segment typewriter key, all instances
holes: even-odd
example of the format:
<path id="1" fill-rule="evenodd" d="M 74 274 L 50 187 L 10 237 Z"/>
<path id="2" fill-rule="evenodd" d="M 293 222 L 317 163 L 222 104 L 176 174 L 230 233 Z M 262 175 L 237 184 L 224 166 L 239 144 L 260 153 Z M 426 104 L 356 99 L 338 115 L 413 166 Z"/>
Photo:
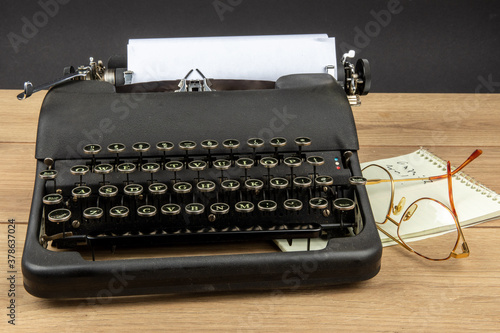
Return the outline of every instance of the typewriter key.
<path id="1" fill-rule="evenodd" d="M 129 181 L 129 174 L 135 171 L 136 169 L 136 165 L 132 163 L 121 163 L 123 164 L 119 164 L 117 167 L 118 172 L 127 174 L 126 175 L 126 182 L 128 185 Z"/>
<path id="2" fill-rule="evenodd" d="M 260 160 L 260 164 L 264 166 L 264 167 L 269 169 L 273 168 L 278 165 L 278 161 L 276 158 L 270 157 L 264 157 Z"/>
<path id="3" fill-rule="evenodd" d="M 229 160 L 221 159 L 217 159 L 213 164 L 216 169 L 221 171 L 221 181 L 224 180 L 224 170 L 228 170 L 231 166 L 231 162 Z"/>
<path id="4" fill-rule="evenodd" d="M 50 205 L 56 205 L 61 203 L 63 199 L 62 195 L 60 194 L 54 193 L 56 194 L 49 194 L 44 196 L 42 200 L 43 202 L 43 204 Z"/>
<path id="5" fill-rule="evenodd" d="M 240 213 L 249 213 L 253 211 L 254 209 L 254 205 L 252 202 L 246 201 L 241 201 L 235 204 L 235 210 Z"/>
<path id="6" fill-rule="evenodd" d="M 333 207 L 338 210 L 342 211 L 346 211 L 354 209 L 355 205 L 355 202 L 352 200 L 348 198 L 339 198 L 333 201 Z"/>
<path id="7" fill-rule="evenodd" d="M 92 155 L 92 165 L 94 165 L 96 164 L 95 155 L 99 153 L 102 149 L 102 148 L 100 145 L 96 144 L 89 144 L 83 147 L 83 151 L 85 154 Z"/>
<path id="8" fill-rule="evenodd" d="M 190 183 L 184 182 L 178 182 L 173 185 L 173 189 L 176 193 L 181 194 L 185 194 L 190 193 L 192 189 L 192 185 Z"/>
<path id="9" fill-rule="evenodd" d="M 186 204 L 185 209 L 186 213 L 190 215 L 199 215 L 204 213 L 204 209 L 205 209 L 204 205 L 200 203 L 191 203 L 187 205 Z"/>
<path id="10" fill-rule="evenodd" d="M 215 203 L 210 206 L 210 210 L 212 214 L 221 215 L 227 214 L 229 211 L 230 207 L 228 204 L 224 203 Z"/>
<path id="11" fill-rule="evenodd" d="M 154 183 L 150 185 L 149 185 L 148 189 L 151 194 L 156 195 L 161 195 L 166 193 L 168 188 L 166 184 L 160 183 Z"/>
<path id="12" fill-rule="evenodd" d="M 308 163 L 313 166 L 313 188 L 315 188 L 315 180 L 317 176 L 316 175 L 316 167 L 319 166 L 323 165 L 325 162 L 324 158 L 319 156 L 311 156 L 307 158 L 307 163 Z"/>
<path id="13" fill-rule="evenodd" d="M 276 210 L 277 208 L 277 204 L 275 201 L 271 200 L 261 200 L 258 204 L 258 208 L 260 211 L 267 212 L 271 212 Z"/>
<path id="14" fill-rule="evenodd" d="M 177 182 L 176 175 L 177 172 L 182 170 L 184 165 L 182 162 L 178 161 L 171 161 L 166 163 L 165 164 L 165 169 L 168 171 L 174 172 L 174 183 Z"/>
<path id="15" fill-rule="evenodd" d="M 240 187 L 240 183 L 236 180 L 224 180 L 221 184 L 222 189 L 225 191 L 237 191 Z"/>
<path id="16" fill-rule="evenodd" d="M 114 153 L 116 154 L 115 165 L 118 165 L 119 163 L 119 154 L 125 150 L 126 148 L 126 146 L 124 144 L 120 143 L 112 143 L 107 146 L 107 150 L 112 153 Z"/>
<path id="17" fill-rule="evenodd" d="M 247 140 L 247 145 L 251 148 L 253 149 L 253 159 L 256 160 L 256 149 L 264 146 L 265 142 L 263 139 L 259 138 L 251 138 Z"/>
<path id="18" fill-rule="evenodd" d="M 211 192 L 215 190 L 216 186 L 216 185 L 213 181 L 209 181 L 207 180 L 205 181 L 201 181 L 197 183 L 197 189 L 201 192 Z"/>
<path id="19" fill-rule="evenodd" d="M 295 177 L 293 180 L 293 184 L 298 187 L 303 188 L 311 187 L 312 181 L 309 177 L 299 176 L 300 177 Z"/>
<path id="20" fill-rule="evenodd" d="M 132 145 L 132 149 L 137 152 L 139 152 L 139 161 L 138 165 L 142 165 L 142 161 L 143 153 L 149 151 L 150 147 L 151 147 L 149 143 L 145 142 L 137 142 Z"/>
<path id="21" fill-rule="evenodd" d="M 56 223 L 64 222 L 68 221 L 71 217 L 71 211 L 67 209 L 63 208 L 59 208 L 52 211 L 48 214 L 48 217 L 49 221 Z"/>
<path id="22" fill-rule="evenodd" d="M 44 170 L 39 173 L 39 177 L 42 179 L 47 180 L 51 180 L 55 179 L 58 173 L 57 170 L 49 169 L 51 170 Z"/>
<path id="23" fill-rule="evenodd" d="M 254 164 L 254 160 L 249 158 L 239 158 L 235 163 L 239 168 L 243 168 L 244 170 L 244 179 L 246 180 L 248 177 L 248 169 L 250 169 Z"/>
<path id="24" fill-rule="evenodd" d="M 186 141 L 182 141 L 179 143 L 179 147 L 180 149 L 185 151 L 185 160 L 186 164 L 189 160 L 189 157 L 188 152 L 196 148 L 197 143 L 193 141 L 185 140 Z"/>
<path id="25" fill-rule="evenodd" d="M 97 207 L 92 207 L 85 209 L 83 212 L 83 217 L 87 219 L 98 219 L 102 217 L 103 215 L 103 211 L 101 208 Z"/>
<path id="26" fill-rule="evenodd" d="M 144 206 L 140 206 L 137 210 L 137 214 L 140 216 L 145 217 L 152 217 L 156 215 L 156 207 L 149 205 L 142 205 Z"/>
<path id="27" fill-rule="evenodd" d="M 285 138 L 281 137 L 275 137 L 270 140 L 271 147 L 272 145 L 275 149 L 274 157 L 277 159 L 279 159 L 278 150 L 278 148 L 283 147 L 286 145 L 287 141 Z"/>
<path id="28" fill-rule="evenodd" d="M 141 185 L 137 184 L 129 184 L 124 187 L 124 192 L 126 195 L 133 196 L 137 196 L 143 193 L 143 188 Z"/>
<path id="29" fill-rule="evenodd" d="M 235 149 L 239 148 L 240 144 L 240 143 L 238 140 L 234 139 L 228 139 L 224 141 L 223 142 L 223 147 L 229 149 L 230 149 L 230 160 L 233 161 L 233 149 Z"/>
<path id="30" fill-rule="evenodd" d="M 249 190 L 255 191 L 256 192 L 262 189 L 264 185 L 264 184 L 261 180 L 257 179 L 249 179 L 245 181 L 245 187 Z"/>
<path id="31" fill-rule="evenodd" d="M 141 166 L 141 170 L 144 172 L 147 172 L 151 174 L 151 180 L 150 178 L 151 183 L 154 183 L 153 174 L 160 170 L 160 164 L 156 163 L 146 163 Z"/>
<path id="32" fill-rule="evenodd" d="M 77 165 L 70 168 L 70 170 L 71 174 L 76 175 L 80 177 L 80 181 L 79 184 L 82 185 L 83 185 L 83 175 L 87 174 L 89 171 L 90 170 L 88 166 L 82 165 Z"/>
<path id="33" fill-rule="evenodd" d="M 349 178 L 349 183 L 352 185 L 365 185 L 367 181 L 367 179 L 363 177 L 359 176 L 353 176 Z"/>
<path id="34" fill-rule="evenodd" d="M 102 174 L 103 178 L 102 183 L 104 185 L 106 184 L 105 177 L 105 175 L 111 173 L 114 169 L 114 167 L 110 164 L 99 164 L 94 167 L 94 172 L 97 174 Z"/>
<path id="35" fill-rule="evenodd" d="M 219 143 L 215 140 L 205 140 L 201 142 L 202 149 L 203 148 L 207 150 L 208 150 L 208 161 L 210 164 L 212 159 L 211 156 L 211 150 L 215 149 L 218 147 Z"/>
<path id="36" fill-rule="evenodd" d="M 298 156 L 301 157 L 302 155 L 302 147 L 311 145 L 312 141 L 310 138 L 306 137 L 297 137 L 294 141 L 295 143 L 298 147 Z"/>
<path id="37" fill-rule="evenodd" d="M 207 162 L 199 160 L 195 160 L 188 163 L 188 167 L 190 170 L 197 171 L 197 180 L 200 180 L 200 171 L 202 171 L 206 169 L 208 165 Z"/>
<path id="38" fill-rule="evenodd" d="M 110 209 L 109 214 L 111 217 L 118 218 L 123 218 L 128 216 L 129 214 L 129 210 L 127 207 L 123 206 L 115 206 Z"/>
<path id="39" fill-rule="evenodd" d="M 328 176 L 324 176 L 323 175 L 316 177 L 315 181 L 317 182 L 315 183 L 321 186 L 329 186 L 333 185 L 334 181 L 332 177 Z"/>
<path id="40" fill-rule="evenodd" d="M 328 203 L 327 199 L 318 197 L 317 197 L 310 199 L 309 202 L 310 207 L 314 209 L 325 209 L 328 207 Z"/>
<path id="41" fill-rule="evenodd" d="M 295 167 L 300 167 L 302 163 L 302 161 L 300 158 L 296 157 L 288 157 L 284 159 L 284 164 L 289 167 L 293 169 Z"/>
<path id="42" fill-rule="evenodd" d="M 165 153 L 165 152 L 170 151 L 174 148 L 174 144 L 172 142 L 166 141 L 161 141 L 156 144 L 156 149 Z"/>
<path id="43" fill-rule="evenodd" d="M 103 185 L 105 186 L 101 186 L 98 191 L 100 196 L 105 197 L 112 197 L 116 196 L 118 192 L 118 188 L 116 186 L 112 185 Z"/>
<path id="44" fill-rule="evenodd" d="M 72 194 L 74 198 L 86 198 L 90 196 L 91 192 L 91 188 L 86 186 L 79 186 L 74 188 L 73 187 Z"/>
<path id="45" fill-rule="evenodd" d="M 301 201 L 297 199 L 288 199 L 284 201 L 283 205 L 286 210 L 291 211 L 299 211 L 302 209 L 303 205 Z"/>
<path id="46" fill-rule="evenodd" d="M 166 204 L 162 206 L 161 209 L 162 214 L 167 215 L 176 215 L 180 214 L 181 210 L 181 208 L 179 205 L 175 204 Z"/>
<path id="47" fill-rule="evenodd" d="M 270 180 L 270 184 L 272 188 L 277 189 L 285 189 L 288 185 L 289 183 L 287 179 L 279 177 L 275 177 Z"/>

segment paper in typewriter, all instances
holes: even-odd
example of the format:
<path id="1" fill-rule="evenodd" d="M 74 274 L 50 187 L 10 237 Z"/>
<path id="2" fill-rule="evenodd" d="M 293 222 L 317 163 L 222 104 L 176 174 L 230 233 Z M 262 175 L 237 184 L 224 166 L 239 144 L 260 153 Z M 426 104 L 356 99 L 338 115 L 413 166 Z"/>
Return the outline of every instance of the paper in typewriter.
<path id="1" fill-rule="evenodd" d="M 276 81 L 279 77 L 290 74 L 309 73 L 325 73 L 328 65 L 336 66 L 335 38 L 330 38 L 325 34 L 307 34 L 303 35 L 224 37 L 176 38 L 152 39 L 133 39 L 129 40 L 127 53 L 128 69 L 134 72 L 132 83 L 183 79 L 189 71 L 198 69 L 203 73 L 205 77 L 214 79 L 261 80 Z M 200 75 L 194 70 L 189 79 L 199 79 Z"/>
<path id="2" fill-rule="evenodd" d="M 453 176 L 453 194 L 457 213 L 460 225 L 464 227 L 487 221 L 500 216 L 500 195 L 479 183 L 462 171 Z M 370 164 L 377 164 L 387 169 L 394 179 L 399 179 L 419 177 L 429 177 L 446 173 L 446 162 L 425 149 L 421 148 L 413 153 L 392 158 L 379 160 L 361 164 L 362 168 Z M 395 183 L 395 196 L 394 201 L 398 202 L 402 196 L 406 197 L 406 209 L 409 204 L 422 197 L 430 197 L 440 201 L 449 207 L 449 200 L 446 179 L 431 182 L 427 181 L 403 182 Z M 414 229 L 408 232 L 409 236 L 408 241 L 422 239 L 439 235 L 452 229 L 454 225 L 445 226 L 436 224 L 431 219 L 423 223 L 413 224 Z M 380 197 L 387 194 L 370 191 L 368 184 L 367 188 L 371 206 L 373 211 L 378 209 L 387 210 L 387 208 L 376 203 L 387 201 Z M 392 234 L 396 235 L 396 226 L 390 223 L 385 223 L 383 228 Z M 396 244 L 386 236 L 379 232 L 383 246 Z"/>

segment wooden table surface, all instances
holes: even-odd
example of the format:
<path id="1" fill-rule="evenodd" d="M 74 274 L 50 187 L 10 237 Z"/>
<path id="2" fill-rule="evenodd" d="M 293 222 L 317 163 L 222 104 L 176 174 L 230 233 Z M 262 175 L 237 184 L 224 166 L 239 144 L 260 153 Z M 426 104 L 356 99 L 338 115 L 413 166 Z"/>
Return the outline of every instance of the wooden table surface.
<path id="1" fill-rule="evenodd" d="M 265 331 L 395 331 L 457 331 L 462 330 L 499 331 L 500 322 L 500 221 L 496 220 L 465 229 L 464 233 L 471 250 L 470 258 L 431 263 L 398 247 L 384 248 L 381 272 L 373 279 L 355 284 L 313 289 L 285 290 L 278 294 L 266 291 L 147 296 L 77 300 L 49 300 L 33 297 L 24 290 L 20 266 L 35 174 L 34 154 L 38 113 L 45 93 L 39 93 L 23 102 L 16 101 L 17 90 L 2 90 L 0 94 L 1 129 L 0 134 L 0 238 L 0 309 L 0 331 L 105 331 L 167 330 L 260 332 Z M 371 94 L 362 98 L 362 106 L 354 109 L 361 149 L 359 154 L 362 162 L 409 153 L 422 146 L 457 165 L 476 148 L 483 148 L 484 154 L 466 169 L 467 173 L 500 194 L 500 136 L 500 95 L 452 94 Z M 15 326 L 8 324 L 9 288 L 7 258 L 8 219 L 16 219 Z"/>

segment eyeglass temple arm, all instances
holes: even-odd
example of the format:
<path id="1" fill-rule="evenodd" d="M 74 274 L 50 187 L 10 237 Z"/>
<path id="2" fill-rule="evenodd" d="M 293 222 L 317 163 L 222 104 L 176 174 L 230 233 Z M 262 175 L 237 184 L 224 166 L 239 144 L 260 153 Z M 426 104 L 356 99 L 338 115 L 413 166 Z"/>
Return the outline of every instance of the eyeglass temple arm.
<path id="1" fill-rule="evenodd" d="M 457 224 L 457 228 L 459 233 L 459 236 L 462 240 L 461 249 L 462 247 L 462 252 L 458 253 L 454 251 L 451 252 L 451 256 L 458 259 L 468 257 L 470 253 L 469 248 L 465 240 L 460 224 L 458 223 L 458 219 L 454 202 L 452 184 L 452 175 L 450 162 L 448 160 L 447 165 L 447 171 L 448 187 L 450 206 L 451 210 L 454 215 Z M 462 168 L 475 158 L 480 155 L 480 153 L 468 162 L 466 160 L 458 169 Z M 471 158 L 469 157 L 468 161 Z"/>

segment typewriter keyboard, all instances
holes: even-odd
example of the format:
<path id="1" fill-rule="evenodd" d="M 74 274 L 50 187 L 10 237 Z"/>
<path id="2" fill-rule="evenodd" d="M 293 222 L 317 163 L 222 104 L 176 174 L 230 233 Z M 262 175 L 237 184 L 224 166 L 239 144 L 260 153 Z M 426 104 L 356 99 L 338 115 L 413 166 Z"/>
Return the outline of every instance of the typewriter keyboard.
<path id="1" fill-rule="evenodd" d="M 46 168 L 39 175 L 45 182 L 41 238 L 60 248 L 71 248 L 83 243 L 89 245 L 146 245 L 201 242 L 330 237 L 347 237 L 360 227 L 356 214 L 354 192 L 357 177 L 352 177 L 341 151 L 314 151 L 311 139 L 304 137 L 292 139 L 277 137 L 267 142 L 267 151 L 264 139 L 252 138 L 245 142 L 229 139 L 223 141 L 207 140 L 202 142 L 184 141 L 176 143 L 165 141 L 154 144 L 138 142 L 128 147 L 120 142 L 107 145 L 89 144 L 83 148 L 85 159 L 57 160 L 45 159 Z M 204 154 L 194 153 L 194 149 L 201 147 Z M 243 145 L 247 153 L 239 153 Z"/>

